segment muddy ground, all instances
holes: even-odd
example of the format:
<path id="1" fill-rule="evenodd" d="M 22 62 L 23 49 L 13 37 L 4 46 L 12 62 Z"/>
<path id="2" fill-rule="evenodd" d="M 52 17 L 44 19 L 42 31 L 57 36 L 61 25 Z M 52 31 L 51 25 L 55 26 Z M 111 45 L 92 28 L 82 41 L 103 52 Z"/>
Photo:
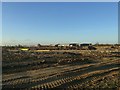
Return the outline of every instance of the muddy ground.
<path id="1" fill-rule="evenodd" d="M 21 51 L 13 52 L 7 51 L 3 51 L 3 59 L 2 63 L 3 73 L 3 79 L 2 81 L 3 85 L 3 90 L 13 89 L 13 88 L 25 90 L 48 90 L 52 88 L 53 89 L 65 89 L 70 90 L 76 89 L 78 90 L 95 88 L 97 90 L 101 88 L 110 88 L 115 90 L 119 89 L 119 67 L 120 63 L 119 62 L 120 56 L 118 51 L 104 50 L 105 49 L 101 50 L 52 50 L 48 52 L 33 52 L 29 51 L 25 52 Z"/>

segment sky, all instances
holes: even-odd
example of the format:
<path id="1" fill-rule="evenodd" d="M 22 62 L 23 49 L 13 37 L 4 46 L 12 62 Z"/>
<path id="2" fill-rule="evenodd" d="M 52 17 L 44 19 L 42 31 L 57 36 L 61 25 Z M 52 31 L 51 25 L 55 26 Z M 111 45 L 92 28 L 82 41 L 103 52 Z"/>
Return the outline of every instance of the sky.
<path id="1" fill-rule="evenodd" d="M 2 10 L 2 3 L 0 1 L 0 47 L 2 44 L 2 12 L 1 14 Z"/>
<path id="2" fill-rule="evenodd" d="M 118 3 L 116 2 L 70 2 L 38 2 L 15 2 L 5 2 L 3 3 L 2 4 L 2 41 L 3 45 L 16 45 L 20 44 L 25 45 L 34 45 L 39 43 L 42 44 L 53 44 L 62 43 L 60 44 L 76 42 L 79 43 L 84 43 L 88 42 L 93 43 L 111 43 L 113 44 L 118 43 Z"/>

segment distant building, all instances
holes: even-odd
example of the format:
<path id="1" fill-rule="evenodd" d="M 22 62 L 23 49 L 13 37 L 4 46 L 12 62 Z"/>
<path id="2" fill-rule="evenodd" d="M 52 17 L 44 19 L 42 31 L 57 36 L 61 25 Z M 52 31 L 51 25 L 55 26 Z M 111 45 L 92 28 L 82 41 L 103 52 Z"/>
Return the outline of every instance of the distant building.
<path id="1" fill-rule="evenodd" d="M 57 47 L 62 46 L 60 44 L 56 44 L 55 47 Z"/>
<path id="2" fill-rule="evenodd" d="M 93 45 L 90 43 L 82 43 L 84 44 L 80 44 L 81 49 L 86 49 L 84 50 L 91 49 L 90 45 L 91 46 Z M 93 48 L 92 47 L 92 49 L 93 49 Z"/>
<path id="3" fill-rule="evenodd" d="M 78 47 L 80 45 L 77 43 L 72 43 L 68 45 L 71 47 Z"/>
<path id="4" fill-rule="evenodd" d="M 69 44 L 69 47 L 79 47 L 79 44 L 77 43 L 73 43 Z"/>
<path id="5" fill-rule="evenodd" d="M 93 45 L 90 43 L 84 43 L 79 45 L 82 47 L 86 47 L 87 45 L 87 47 Z"/>
<path id="6" fill-rule="evenodd" d="M 60 44 L 56 44 L 55 47 L 58 47 L 63 46 L 64 47 L 66 45 Z"/>

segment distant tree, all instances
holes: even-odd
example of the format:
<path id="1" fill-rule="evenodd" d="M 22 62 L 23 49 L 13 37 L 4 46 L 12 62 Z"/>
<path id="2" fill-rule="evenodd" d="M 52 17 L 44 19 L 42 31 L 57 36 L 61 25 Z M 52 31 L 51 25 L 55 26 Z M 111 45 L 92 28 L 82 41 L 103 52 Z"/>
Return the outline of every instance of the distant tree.
<path id="1" fill-rule="evenodd" d="M 19 44 L 18 47 L 18 48 L 22 48 L 23 46 Z"/>
<path id="2" fill-rule="evenodd" d="M 36 45 L 39 47 L 41 47 L 41 44 Z"/>

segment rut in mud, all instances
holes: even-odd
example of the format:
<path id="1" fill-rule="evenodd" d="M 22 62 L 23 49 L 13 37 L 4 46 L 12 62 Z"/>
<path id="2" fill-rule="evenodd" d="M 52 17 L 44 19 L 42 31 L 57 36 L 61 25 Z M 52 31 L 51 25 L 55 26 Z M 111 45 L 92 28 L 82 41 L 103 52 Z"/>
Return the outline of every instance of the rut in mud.
<path id="1" fill-rule="evenodd" d="M 44 65 L 46 64 L 36 64 L 36 67 L 38 67 L 34 69 L 31 67 L 28 71 L 27 63 L 29 63 L 28 61 L 26 62 L 20 62 L 23 63 L 27 64 L 23 66 L 27 68 L 25 68 L 19 72 L 17 70 L 21 69 L 20 68 L 14 68 L 14 70 L 13 69 L 14 66 L 10 69 L 13 70 L 13 71 L 8 73 L 4 72 L 3 75 L 3 89 L 14 88 L 31 89 L 35 89 L 35 90 L 39 89 L 46 90 L 52 88 L 60 88 L 65 89 L 74 88 L 78 89 L 83 88 L 118 88 L 119 86 L 118 82 L 119 66 L 119 58 L 110 59 L 106 61 L 102 60 L 94 60 L 94 58 L 85 58 L 80 54 L 71 54 L 67 53 L 62 54 L 64 55 L 60 54 L 59 58 L 55 58 L 59 56 L 58 55 L 57 53 L 56 57 L 52 57 L 54 56 L 48 58 L 47 56 L 46 61 L 47 65 L 49 62 L 49 66 L 44 67 L 40 67 L 40 65 Z M 49 61 L 53 59 L 57 60 L 57 62 L 53 61 Z M 36 61 L 33 62 L 40 63 L 39 62 L 40 60 Z M 14 63 L 12 64 L 16 67 L 16 66 Z M 44 57 L 45 60 L 45 54 L 42 58 Z M 54 53 L 50 54 L 53 55 L 53 54 Z M 62 61 L 60 60 L 61 58 L 62 60 Z M 6 64 L 5 64 L 6 66 L 8 65 Z M 30 65 L 32 66 L 34 64 Z M 20 67 L 19 64 L 18 67 Z"/>

